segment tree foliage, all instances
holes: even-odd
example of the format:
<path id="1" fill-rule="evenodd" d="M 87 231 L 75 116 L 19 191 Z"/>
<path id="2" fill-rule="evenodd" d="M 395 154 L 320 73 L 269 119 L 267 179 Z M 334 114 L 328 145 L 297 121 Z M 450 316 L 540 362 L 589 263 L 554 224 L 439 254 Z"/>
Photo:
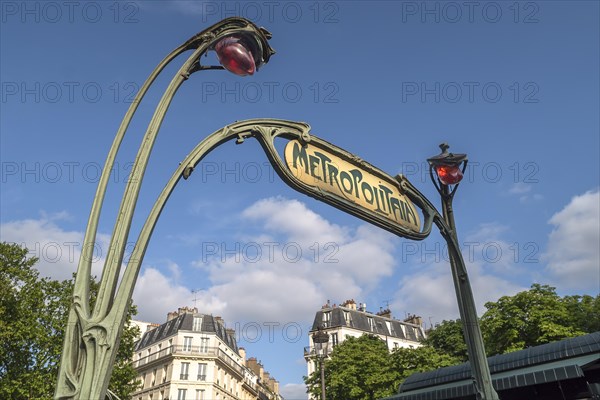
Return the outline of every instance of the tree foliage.
<path id="1" fill-rule="evenodd" d="M 444 321 L 429 332 L 421 348 L 397 348 L 390 354 L 384 341 L 372 335 L 364 335 L 358 338 L 348 338 L 335 347 L 330 359 L 325 361 L 325 375 L 327 398 L 331 400 L 369 400 L 393 395 L 402 381 L 414 373 L 427 371 L 458 364 L 467 360 L 467 352 L 460 319 L 452 321 Z M 560 297 L 552 286 L 533 284 L 529 290 L 501 298 L 496 302 L 485 303 L 487 310 L 481 318 L 481 327 L 488 356 L 504 353 L 597 331 L 600 331 L 600 295 L 593 297 L 588 295 Z M 318 368 L 311 376 L 304 378 L 308 391 L 316 398 L 320 398 L 321 390 L 320 372 Z"/>
<path id="2" fill-rule="evenodd" d="M 589 333 L 600 331 L 600 295 L 593 297 L 588 295 L 559 297 L 555 288 L 547 285 L 533 284 L 529 290 L 518 293 L 513 296 L 503 296 L 498 301 L 485 303 L 486 310 L 481 319 L 481 328 L 487 355 L 501 354 Z M 461 358 L 465 362 L 467 358 L 466 348 L 460 319 L 453 321 L 444 321 L 429 333 L 424 343 L 444 353 Z"/>
<path id="3" fill-rule="evenodd" d="M 443 321 L 432 330 L 428 332 L 427 337 L 423 343 L 428 346 L 429 346 L 462 362 L 467 361 L 468 357 L 466 343 L 464 339 L 463 332 L 462 323 L 460 319 L 457 320 Z"/>
<path id="4" fill-rule="evenodd" d="M 482 331 L 488 355 L 500 354 L 577 336 L 584 334 L 597 327 L 598 315 L 593 313 L 594 305 L 598 307 L 599 297 L 594 300 L 587 296 L 583 298 L 578 296 L 562 297 L 557 295 L 555 288 L 547 285 L 533 284 L 530 290 L 521 292 L 513 296 L 503 296 L 496 302 L 489 302 L 485 304 L 487 310 L 481 318 Z"/>
<path id="5" fill-rule="evenodd" d="M 335 347 L 333 352 L 325 363 L 326 398 L 334 400 L 369 400 L 392 396 L 404 379 L 414 373 L 427 371 L 459 363 L 461 360 L 438 350 L 430 346 L 424 346 L 417 348 L 397 348 L 390 354 L 387 344 L 377 336 L 364 334 L 360 337 L 350 337 Z M 321 388 L 320 371 L 317 367 L 315 372 L 308 377 L 304 378 L 309 392 L 316 398 L 321 398 Z"/>
<path id="6" fill-rule="evenodd" d="M 387 346 L 381 339 L 372 335 L 364 335 L 358 338 L 350 337 L 335 347 L 329 359 L 325 361 L 325 371 L 326 393 L 327 399 L 334 400 L 371 400 L 393 395 L 397 386 L 397 374 L 393 368 Z M 321 393 L 320 372 L 318 368 L 311 376 L 305 377 L 305 381 L 311 394 L 320 399 Z"/>
<path id="7" fill-rule="evenodd" d="M 391 355 L 391 360 L 394 370 L 397 374 L 398 384 L 402 382 L 409 376 L 415 373 L 424 372 L 458 364 L 464 361 L 460 358 L 448 354 L 428 345 L 416 348 L 396 348 Z"/>
<path id="8" fill-rule="evenodd" d="M 27 250 L 17 245 L 1 242 L 0 247 L 0 399 L 51 399 L 54 393 L 64 336 L 64 328 L 67 323 L 74 280 L 57 281 L 39 277 L 39 273 L 34 267 L 38 259 L 28 257 Z M 123 333 L 109 388 L 122 399 L 127 399 L 136 388 L 132 382 L 136 376 L 130 361 L 133 354 L 133 346 L 138 328 L 126 326 Z M 99 285 L 94 281 L 91 281 L 92 303 L 95 298 Z M 137 310 L 132 305 L 127 316 L 127 323 Z"/>

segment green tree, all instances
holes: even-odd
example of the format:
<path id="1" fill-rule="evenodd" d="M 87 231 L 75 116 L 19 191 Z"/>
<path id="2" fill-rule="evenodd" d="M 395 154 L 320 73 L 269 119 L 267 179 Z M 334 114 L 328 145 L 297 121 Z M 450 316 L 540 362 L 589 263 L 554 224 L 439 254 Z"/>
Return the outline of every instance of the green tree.
<path id="1" fill-rule="evenodd" d="M 398 374 L 394 371 L 387 346 L 381 339 L 372 335 L 364 335 L 358 338 L 350 337 L 335 347 L 329 359 L 325 361 L 325 371 L 326 393 L 328 400 L 373 400 L 392 395 L 397 387 L 397 378 Z M 311 376 L 304 378 L 308 388 L 308 392 L 319 398 L 321 393 L 320 378 L 320 372 L 318 368 Z"/>
<path id="2" fill-rule="evenodd" d="M 482 332 L 488 355 L 500 354 L 581 335 L 585 333 L 585 327 L 577 324 L 582 324 L 584 319 L 593 317 L 583 312 L 575 318 L 572 310 L 582 303 L 576 299 L 564 299 L 557 295 L 555 288 L 547 285 L 533 284 L 530 290 L 521 292 L 513 296 L 503 296 L 496 302 L 489 302 L 484 305 L 487 309 L 481 319 Z"/>
<path id="3" fill-rule="evenodd" d="M 39 277 L 39 272 L 34 268 L 37 258 L 27 258 L 27 250 L 17 245 L 1 242 L 0 247 L 0 399 L 49 399 L 53 397 L 62 347 L 65 327 L 67 322 L 74 280 L 57 281 Z M 130 362 L 133 352 L 133 345 L 138 328 L 126 327 L 123 333 L 109 388 L 122 399 L 128 398 L 138 385 L 134 383 L 135 373 Z M 92 302 L 94 301 L 99 285 L 93 280 L 91 286 Z M 133 305 L 128 312 L 127 321 L 135 314 L 136 310 Z"/>
<path id="4" fill-rule="evenodd" d="M 447 354 L 460 362 L 464 362 L 468 360 L 467 348 L 463 333 L 462 323 L 460 319 L 455 320 L 445 320 L 427 333 L 427 338 L 422 342 L 427 346 L 429 346 L 435 349 L 439 352 Z"/>
<path id="5" fill-rule="evenodd" d="M 406 378 L 414 373 L 429 371 L 458 364 L 462 362 L 460 358 L 450 355 L 431 346 L 428 345 L 416 348 L 396 348 L 391 355 L 391 360 L 393 368 L 398 375 L 398 384 L 402 383 Z"/>
<path id="6" fill-rule="evenodd" d="M 579 296 L 579 295 L 563 297 L 563 301 L 572 320 L 574 325 L 584 332 L 589 333 L 600 331 L 600 294 L 595 297 L 587 295 Z"/>

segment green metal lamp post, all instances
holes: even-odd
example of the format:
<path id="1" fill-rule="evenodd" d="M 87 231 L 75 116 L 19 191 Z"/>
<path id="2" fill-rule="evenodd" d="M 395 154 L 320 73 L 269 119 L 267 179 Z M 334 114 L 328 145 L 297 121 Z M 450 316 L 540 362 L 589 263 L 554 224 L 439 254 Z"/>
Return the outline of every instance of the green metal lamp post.
<path id="1" fill-rule="evenodd" d="M 274 52 L 267 42 L 271 37 L 269 32 L 242 18 L 232 17 L 219 22 L 195 35 L 174 50 L 161 61 L 144 83 L 123 119 L 110 149 L 98 186 L 88 221 L 74 287 L 73 300 L 66 329 L 61 361 L 55 394 L 55 399 L 101 400 L 105 398 L 126 314 L 140 267 L 152 230 L 170 192 L 161 195 L 151 213 L 139 236 L 118 288 L 117 283 L 135 208 L 144 174 L 153 145 L 167 110 L 178 88 L 195 72 L 208 69 L 226 69 L 239 76 L 251 75 L 259 68 L 268 62 Z M 178 56 L 189 50 L 193 52 L 172 79 L 154 112 L 136 156 L 117 215 L 95 305 L 92 309 L 89 303 L 89 285 L 93 252 L 102 205 L 117 152 L 138 106 L 151 85 L 166 66 Z M 221 66 L 203 66 L 199 59 L 209 50 L 216 51 Z"/>
<path id="2" fill-rule="evenodd" d="M 319 327 L 316 332 L 312 335 L 312 339 L 314 344 L 317 355 L 317 357 L 320 361 L 321 392 L 321 400 L 326 400 L 326 389 L 324 369 L 324 362 L 328 355 L 329 335 L 326 331 L 323 330 Z"/>
<path id="3" fill-rule="evenodd" d="M 448 152 L 449 146 L 445 143 L 440 144 L 441 154 L 428 158 L 430 177 L 441 197 L 442 203 L 442 216 L 447 230 L 445 234 L 450 248 L 450 260 L 452 275 L 460 313 L 467 350 L 475 385 L 475 392 L 479 398 L 497 400 L 498 396 L 493 387 L 480 327 L 478 320 L 472 291 L 465 264 L 460 251 L 457 251 L 458 240 L 452 205 L 453 198 L 465 171 L 468 162 L 466 154 L 454 154 Z"/>
<path id="4" fill-rule="evenodd" d="M 429 234 L 434 223 L 448 244 L 455 287 L 478 397 L 487 400 L 498 400 L 492 385 L 467 273 L 457 239 L 452 209 L 452 199 L 466 165 L 466 155 L 455 155 L 447 152 L 448 145 L 442 145 L 442 154 L 429 159 L 431 177 L 442 197 L 443 211 L 442 216 L 426 197 L 422 194 L 401 174 L 394 178 L 358 157 L 309 133 L 311 128 L 307 123 L 270 119 L 259 119 L 236 122 L 214 132 L 201 141 L 178 166 L 156 200 L 142 228 L 118 285 L 126 245 L 142 181 L 153 145 L 167 110 L 178 88 L 195 72 L 208 69 L 226 69 L 240 76 L 250 75 L 267 62 L 274 51 L 269 45 L 270 33 L 245 19 L 235 17 L 224 20 L 195 35 L 173 51 L 157 66 L 144 83 L 121 123 L 108 155 L 91 209 L 77 272 L 55 395 L 55 399 L 82 400 L 102 400 L 107 395 L 109 382 L 126 314 L 144 255 L 154 228 L 169 197 L 181 178 L 188 179 L 196 166 L 211 150 L 233 139 L 239 144 L 251 136 L 258 140 L 275 170 L 285 183 L 302 193 L 331 205 L 404 238 L 423 241 Z M 140 145 L 117 215 L 94 309 L 89 305 L 91 267 L 100 214 L 110 175 L 117 153 L 131 120 L 146 92 L 163 69 L 179 55 L 188 50 L 193 52 L 172 79 L 156 109 Z M 199 58 L 209 50 L 215 50 L 221 66 L 202 66 Z M 277 137 L 291 140 L 286 147 L 286 162 L 282 159 L 274 143 Z M 315 344 L 327 345 L 329 337 L 325 331 L 323 335 L 312 337 Z M 321 377 L 323 400 L 325 396 L 323 363 L 321 363 Z M 422 226 L 415 205 L 421 209 L 424 219 Z M 321 168 L 307 168 L 311 164 L 322 163 Z M 347 190 L 346 185 L 356 185 L 353 190 Z M 310 175 L 322 170 L 323 176 Z M 437 184 L 433 174 L 434 168 L 437 175 Z"/>

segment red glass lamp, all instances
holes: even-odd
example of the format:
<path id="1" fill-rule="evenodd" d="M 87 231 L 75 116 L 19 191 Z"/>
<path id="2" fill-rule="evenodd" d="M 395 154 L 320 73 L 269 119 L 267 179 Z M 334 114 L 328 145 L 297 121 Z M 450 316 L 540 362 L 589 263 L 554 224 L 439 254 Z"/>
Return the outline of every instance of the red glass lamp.
<path id="1" fill-rule="evenodd" d="M 459 165 L 439 165 L 434 168 L 441 183 L 445 185 L 453 185 L 458 183 L 463 179 L 463 174 Z"/>
<path id="2" fill-rule="evenodd" d="M 222 39 L 216 44 L 214 48 L 217 54 L 219 61 L 224 68 L 237 75 L 242 76 L 253 75 L 256 69 L 255 55 L 247 41 L 236 35 L 232 35 Z"/>
<path id="3" fill-rule="evenodd" d="M 440 146 L 442 153 L 428 159 L 430 166 L 430 172 L 436 171 L 435 172 L 439 182 L 445 186 L 458 184 L 462 179 L 464 170 L 466 166 L 467 157 L 466 154 L 455 154 L 447 152 L 449 147 L 446 143 L 442 143 Z M 433 173 L 431 173 L 432 177 L 433 180 Z"/>

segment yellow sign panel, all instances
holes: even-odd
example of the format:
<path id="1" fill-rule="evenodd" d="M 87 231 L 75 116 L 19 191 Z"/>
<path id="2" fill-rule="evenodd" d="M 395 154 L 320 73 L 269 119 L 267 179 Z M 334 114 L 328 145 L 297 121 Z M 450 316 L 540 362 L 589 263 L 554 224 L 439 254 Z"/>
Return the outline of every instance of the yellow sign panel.
<path id="1" fill-rule="evenodd" d="M 415 207 L 407 197 L 399 192 L 398 187 L 392 183 L 362 169 L 360 165 L 343 159 L 309 143 L 303 144 L 296 140 L 292 140 L 286 146 L 284 151 L 285 161 L 289 169 L 299 181 L 344 199 L 361 208 L 382 216 L 390 221 L 417 232 L 420 230 L 420 217 Z"/>

